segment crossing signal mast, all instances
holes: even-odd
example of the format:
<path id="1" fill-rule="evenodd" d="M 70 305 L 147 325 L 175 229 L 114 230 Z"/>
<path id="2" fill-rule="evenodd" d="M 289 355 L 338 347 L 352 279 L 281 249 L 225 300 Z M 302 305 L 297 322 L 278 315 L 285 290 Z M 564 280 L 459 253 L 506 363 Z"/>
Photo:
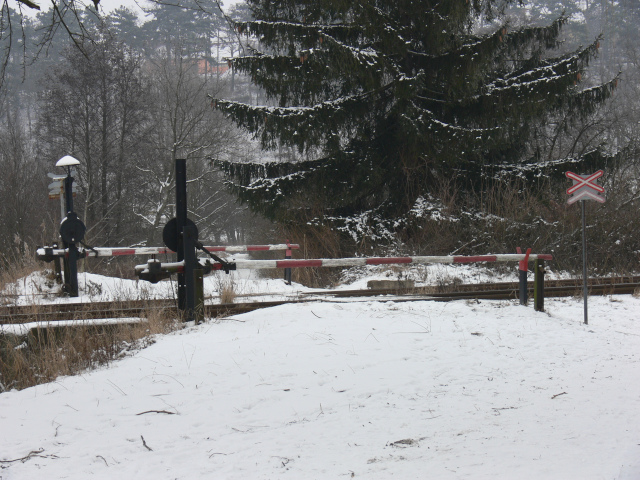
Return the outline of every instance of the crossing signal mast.
<path id="1" fill-rule="evenodd" d="M 183 271 L 177 273 L 178 287 L 178 307 L 185 315 L 185 321 L 203 320 L 204 297 L 203 290 L 203 277 L 206 271 L 198 261 L 196 249 L 202 250 L 218 263 L 226 273 L 235 269 L 235 264 L 227 262 L 211 252 L 198 240 L 198 229 L 194 222 L 187 217 L 187 188 L 186 159 L 176 159 L 175 163 L 176 181 L 176 217 L 168 221 L 163 230 L 163 240 L 166 246 L 177 253 L 177 262 L 184 265 Z M 149 262 L 147 271 L 139 274 L 140 279 L 155 282 L 170 275 L 160 265 Z"/>
<path id="2" fill-rule="evenodd" d="M 581 206 L 582 228 L 583 283 L 584 325 L 588 324 L 588 289 L 587 266 L 587 251 L 585 200 L 594 200 L 599 203 L 604 203 L 606 199 L 603 195 L 606 190 L 596 181 L 605 174 L 603 170 L 599 170 L 594 173 L 589 175 L 580 175 L 570 171 L 565 173 L 566 177 L 573 180 L 573 185 L 565 191 L 570 196 L 567 202 L 570 205 L 580 201 Z"/>
<path id="3" fill-rule="evenodd" d="M 86 231 L 86 227 L 74 211 L 73 206 L 73 185 L 74 179 L 72 175 L 72 167 L 76 166 L 80 164 L 78 160 L 68 155 L 61 158 L 56 164 L 57 167 L 67 168 L 67 175 L 64 179 L 64 217 L 61 222 L 59 232 L 63 243 L 63 247 L 68 250 L 68 254 L 64 258 L 64 283 L 67 293 L 72 297 L 78 297 L 77 265 L 78 255 L 77 243 L 82 242 Z"/>

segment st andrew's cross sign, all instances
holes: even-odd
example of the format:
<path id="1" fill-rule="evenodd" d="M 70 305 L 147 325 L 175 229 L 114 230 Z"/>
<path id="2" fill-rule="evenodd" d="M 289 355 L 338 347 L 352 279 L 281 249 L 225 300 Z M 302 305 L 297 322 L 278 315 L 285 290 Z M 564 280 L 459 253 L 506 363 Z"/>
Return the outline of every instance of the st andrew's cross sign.
<path id="1" fill-rule="evenodd" d="M 566 193 L 571 196 L 568 201 L 569 205 L 581 200 L 582 226 L 583 267 L 583 288 L 584 310 L 584 324 L 588 324 L 588 308 L 587 303 L 588 293 L 587 270 L 586 220 L 585 207 L 585 200 L 594 200 L 600 203 L 605 203 L 605 198 L 599 194 L 605 193 L 605 189 L 596 181 L 605 174 L 603 170 L 599 170 L 590 175 L 579 175 L 572 172 L 566 172 L 566 176 L 573 180 L 573 185 L 566 190 Z"/>
<path id="2" fill-rule="evenodd" d="M 573 186 L 567 189 L 566 193 L 571 196 L 568 201 L 568 204 L 572 204 L 580 200 L 594 200 L 600 203 L 605 203 L 605 198 L 599 194 L 605 193 L 605 189 L 597 183 L 597 179 L 603 176 L 603 170 L 599 170 L 591 175 L 579 175 L 572 172 L 566 172 L 567 177 L 573 180 Z"/>

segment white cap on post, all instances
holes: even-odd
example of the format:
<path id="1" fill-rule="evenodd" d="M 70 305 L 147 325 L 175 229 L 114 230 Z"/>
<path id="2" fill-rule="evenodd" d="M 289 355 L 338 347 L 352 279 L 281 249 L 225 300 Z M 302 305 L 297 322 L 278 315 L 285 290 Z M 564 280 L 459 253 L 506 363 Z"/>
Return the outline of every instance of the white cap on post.
<path id="1" fill-rule="evenodd" d="M 78 160 L 71 156 L 67 155 L 58 160 L 56 164 L 57 167 L 67 167 L 75 165 L 79 165 L 80 163 Z"/>

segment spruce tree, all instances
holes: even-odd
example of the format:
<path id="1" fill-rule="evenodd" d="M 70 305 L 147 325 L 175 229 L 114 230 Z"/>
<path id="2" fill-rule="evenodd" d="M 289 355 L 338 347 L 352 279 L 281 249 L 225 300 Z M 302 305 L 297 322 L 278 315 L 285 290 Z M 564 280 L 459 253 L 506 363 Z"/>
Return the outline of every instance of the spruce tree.
<path id="1" fill-rule="evenodd" d="M 590 60 L 596 55 L 600 40 L 568 54 L 554 56 L 565 16 L 547 25 L 509 30 L 508 23 L 499 23 L 504 7 L 516 2 L 508 0 L 365 0 L 357 2 L 338 0 L 248 0 L 255 20 L 236 24 L 236 31 L 255 40 L 244 56 L 231 60 L 233 68 L 248 74 L 265 92 L 268 104 L 256 106 L 216 98 L 214 105 L 260 140 L 264 148 L 295 147 L 304 161 L 257 164 L 219 163 L 232 179 L 236 193 L 256 210 L 278 221 L 331 221 L 339 225 L 357 218 L 375 225 L 399 226 L 428 194 L 436 178 L 456 176 L 470 188 L 484 170 L 536 163 L 537 157 L 526 147 L 533 130 L 540 127 L 550 115 L 572 113 L 578 118 L 591 112 L 611 94 L 616 81 L 584 89 L 580 83 Z M 492 20 L 493 29 L 479 34 L 478 23 Z"/>

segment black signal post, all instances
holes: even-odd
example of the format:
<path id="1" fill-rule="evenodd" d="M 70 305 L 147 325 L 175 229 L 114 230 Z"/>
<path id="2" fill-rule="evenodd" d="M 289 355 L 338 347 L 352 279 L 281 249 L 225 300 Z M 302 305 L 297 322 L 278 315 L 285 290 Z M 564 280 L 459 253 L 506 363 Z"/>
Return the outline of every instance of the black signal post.
<path id="1" fill-rule="evenodd" d="M 176 217 L 168 222 L 163 232 L 163 239 L 167 247 L 176 252 L 178 262 L 184 262 L 184 270 L 177 273 L 178 287 L 178 309 L 184 313 L 184 321 L 201 321 L 203 309 L 201 295 L 196 295 L 196 291 L 202 292 L 202 285 L 196 285 L 196 273 L 201 282 L 202 273 L 197 271 L 199 266 L 195 247 L 199 245 L 198 238 L 198 230 L 196 226 L 187 216 L 187 190 L 186 159 L 176 159 L 175 163 L 176 183 Z"/>
<path id="2" fill-rule="evenodd" d="M 184 242 L 184 228 L 187 223 L 187 190 L 186 167 L 186 159 L 176 159 L 175 165 L 176 181 L 176 225 L 175 236 L 177 260 L 179 262 L 185 260 L 185 251 L 188 249 Z M 177 274 L 178 282 L 178 306 L 181 311 L 186 311 L 190 302 L 187 299 L 188 293 L 186 276 L 189 275 L 186 272 Z M 190 261 L 185 262 L 185 271 L 187 266 L 192 260 L 191 255 L 187 255 Z M 195 246 L 193 254 L 195 258 Z"/>
<path id="3" fill-rule="evenodd" d="M 73 183 L 74 179 L 71 174 L 71 167 L 80 164 L 78 160 L 70 156 L 65 156 L 55 164 L 59 167 L 66 167 L 67 171 L 67 176 L 64 180 L 65 207 L 66 215 L 62 220 L 60 226 L 60 234 L 63 242 L 63 246 L 68 252 L 64 259 L 64 276 L 65 288 L 68 294 L 72 297 L 78 297 L 78 287 L 77 270 L 78 250 L 76 244 L 83 240 L 86 229 L 84 225 L 73 210 Z"/>
<path id="4" fill-rule="evenodd" d="M 203 266 L 197 258 L 197 249 L 201 250 L 210 256 L 221 268 L 227 273 L 231 270 L 235 270 L 235 264 L 227 262 L 208 250 L 198 239 L 198 229 L 194 222 L 187 217 L 187 192 L 186 159 L 176 159 L 175 163 L 176 181 L 176 217 L 168 221 L 162 232 L 163 241 L 168 248 L 176 252 L 178 267 L 174 270 L 154 260 L 148 262 L 147 268 L 138 273 L 140 278 L 154 283 L 168 277 L 171 273 L 177 273 L 178 281 L 178 308 L 183 314 L 184 321 L 194 321 L 198 323 L 204 320 L 204 300 L 203 275 L 211 271 L 212 265 Z"/>

